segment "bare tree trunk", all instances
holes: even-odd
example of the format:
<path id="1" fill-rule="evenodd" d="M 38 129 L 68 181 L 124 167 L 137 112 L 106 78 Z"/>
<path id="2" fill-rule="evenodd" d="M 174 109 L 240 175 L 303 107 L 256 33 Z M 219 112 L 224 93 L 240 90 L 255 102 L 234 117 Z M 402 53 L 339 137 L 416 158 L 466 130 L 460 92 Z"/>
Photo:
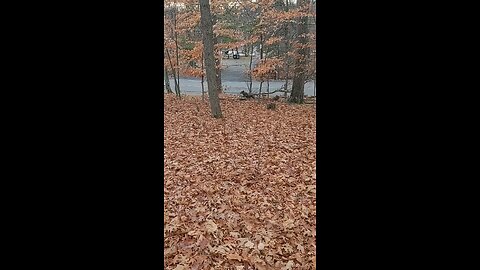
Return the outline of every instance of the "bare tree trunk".
<path id="1" fill-rule="evenodd" d="M 259 90 L 260 98 L 262 96 L 261 93 L 262 95 L 262 90 L 263 78 L 260 82 Z"/>
<path id="2" fill-rule="evenodd" d="M 285 70 L 285 90 L 284 94 L 285 100 L 287 97 L 288 86 L 289 74 L 289 59 L 288 54 L 289 48 L 289 44 L 288 39 L 289 41 L 288 32 L 289 23 L 287 22 L 285 25 L 284 32 L 285 30 L 285 39 L 286 37 L 285 44 L 285 52 L 284 56 Z M 286 2 L 285 11 L 288 12 L 289 10 L 289 1 L 287 0 Z"/>
<path id="3" fill-rule="evenodd" d="M 176 55 L 176 60 L 177 76 L 176 76 L 178 80 L 176 86 L 178 89 L 179 96 L 180 96 L 179 77 L 180 77 L 179 72 L 179 53 L 178 40 L 176 28 L 177 26 L 177 16 L 176 18 L 177 13 L 176 0 L 175 0 L 174 19 L 174 36 Z"/>
<path id="4" fill-rule="evenodd" d="M 260 59 L 263 59 L 263 35 L 260 35 Z"/>
<path id="5" fill-rule="evenodd" d="M 308 49 L 306 48 L 307 44 L 307 40 L 306 35 L 308 31 L 308 27 L 307 23 L 309 18 L 305 16 L 299 19 L 299 23 L 297 27 L 297 40 L 301 47 L 299 48 L 298 52 L 299 56 L 295 59 L 294 72 L 294 76 L 292 86 L 292 92 L 289 101 L 295 103 L 304 103 L 304 88 L 305 80 L 306 60 Z M 304 0 L 297 0 L 299 8 L 303 7 L 305 3 Z"/>
<path id="6" fill-rule="evenodd" d="M 249 92 L 251 95 L 252 91 L 252 70 L 253 54 L 253 44 L 252 42 L 251 49 L 250 59 L 249 68 Z"/>
<path id="7" fill-rule="evenodd" d="M 269 79 L 267 79 L 267 97 L 270 98 L 270 90 L 269 83 Z"/>
<path id="8" fill-rule="evenodd" d="M 199 0 L 201 17 L 201 30 L 203 35 L 204 53 L 205 62 L 207 79 L 209 98 L 212 115 L 215 118 L 222 118 L 222 113 L 219 100 L 216 76 L 215 55 L 214 50 L 213 31 L 212 18 L 210 8 L 209 0 Z"/>
<path id="9" fill-rule="evenodd" d="M 284 97 L 287 98 L 288 83 L 289 71 L 289 66 L 287 62 L 286 64 L 286 69 L 285 74 L 286 78 L 285 83 L 285 88 Z"/>
<path id="10" fill-rule="evenodd" d="M 205 100 L 204 94 L 205 96 L 204 87 L 204 72 L 203 74 L 204 66 L 204 60 L 203 53 L 202 51 L 201 58 L 201 68 L 202 72 L 201 79 L 202 95 L 202 101 L 206 101 Z"/>
<path id="11" fill-rule="evenodd" d="M 168 49 L 165 49 L 167 54 L 168 59 L 172 70 L 173 72 L 174 79 L 175 89 L 176 96 L 181 97 L 180 93 L 180 89 L 178 83 L 176 74 L 174 70 L 175 70 L 171 59 L 170 54 Z"/>
<path id="12" fill-rule="evenodd" d="M 316 98 L 316 46 L 315 48 L 315 52 L 313 56 L 314 58 L 314 74 L 313 78 L 314 84 L 314 95 Z M 313 16 L 313 20 L 315 27 L 316 30 L 316 16 Z M 314 4 L 314 2 L 316 1 L 312 0 L 311 3 Z M 312 6 L 311 6 L 314 11 L 314 9 L 313 4 Z"/>
<path id="13" fill-rule="evenodd" d="M 168 94 L 169 93 L 173 93 L 173 92 L 170 85 L 168 72 L 168 68 L 166 66 L 164 69 L 164 74 L 165 86 Z"/>

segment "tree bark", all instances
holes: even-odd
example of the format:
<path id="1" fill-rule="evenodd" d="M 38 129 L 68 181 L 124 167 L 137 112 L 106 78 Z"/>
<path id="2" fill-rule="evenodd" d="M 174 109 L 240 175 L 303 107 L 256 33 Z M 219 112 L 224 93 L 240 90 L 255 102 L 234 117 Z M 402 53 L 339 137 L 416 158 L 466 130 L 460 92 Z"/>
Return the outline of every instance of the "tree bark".
<path id="1" fill-rule="evenodd" d="M 169 51 L 166 47 L 165 51 L 166 50 L 167 55 L 171 68 L 173 72 L 174 79 L 175 89 L 176 96 L 181 97 L 180 93 L 180 89 L 178 83 L 177 78 L 172 61 L 170 55 Z"/>
<path id="2" fill-rule="evenodd" d="M 222 93 L 223 88 L 222 90 L 221 73 L 221 54 L 219 58 L 219 56 L 215 50 L 216 49 L 212 49 L 214 50 L 215 68 L 216 76 L 216 81 L 217 89 L 218 93 Z M 218 37 L 213 34 L 213 29 L 212 31 L 213 45 L 218 44 Z M 213 18 L 211 19 L 212 25 L 212 30 L 214 25 L 217 23 L 217 19 L 216 16 L 210 16 Z"/>
<path id="3" fill-rule="evenodd" d="M 307 40 L 306 35 L 308 31 L 308 17 L 304 16 L 299 19 L 297 30 L 297 40 L 300 47 L 298 50 L 298 56 L 295 60 L 294 71 L 294 76 L 292 84 L 292 92 L 289 101 L 293 103 L 304 103 L 304 88 L 305 82 L 306 60 L 308 49 L 306 48 L 307 44 Z M 298 8 L 303 8 L 305 4 L 305 0 L 297 0 Z"/>
<path id="4" fill-rule="evenodd" d="M 251 95 L 252 91 L 252 84 L 253 80 L 252 75 L 252 70 L 253 54 L 253 44 L 252 42 L 251 49 L 250 59 L 249 66 L 249 92 Z"/>
<path id="5" fill-rule="evenodd" d="M 261 33 L 260 38 L 260 59 L 263 59 L 263 36 Z"/>
<path id="6" fill-rule="evenodd" d="M 288 54 L 289 50 L 289 36 L 288 38 L 289 30 L 289 24 L 287 21 L 284 28 L 285 42 L 284 62 L 285 68 L 285 91 L 284 95 L 285 99 L 287 98 L 287 94 L 289 77 L 289 68 L 290 66 Z M 289 1 L 287 0 L 285 4 L 285 10 L 288 14 L 289 8 Z"/>
<path id="7" fill-rule="evenodd" d="M 167 93 L 173 93 L 173 92 L 170 85 L 168 73 L 168 68 L 164 67 L 164 72 L 165 88 L 166 86 Z"/>
<path id="8" fill-rule="evenodd" d="M 222 93 L 222 89 L 221 74 L 221 59 L 219 59 L 216 55 L 215 58 L 215 63 L 216 67 L 215 72 L 216 70 L 216 80 L 218 93 Z"/>
<path id="9" fill-rule="evenodd" d="M 221 118 L 222 114 L 218 93 L 216 74 L 214 47 L 212 18 L 210 8 L 209 0 L 199 0 L 201 17 L 201 28 L 203 39 L 204 51 L 204 55 L 206 70 L 207 80 L 209 99 L 212 115 L 215 118 Z"/>
<path id="10" fill-rule="evenodd" d="M 204 66 L 204 60 L 203 53 L 202 51 L 201 58 L 201 68 L 202 72 L 201 79 L 202 95 L 202 101 L 205 101 L 204 83 L 204 72 L 203 74 Z"/>
<path id="11" fill-rule="evenodd" d="M 176 76 L 178 80 L 175 86 L 177 89 L 178 87 L 178 93 L 180 93 L 179 78 L 180 77 L 179 72 L 179 55 L 178 38 L 176 29 L 177 25 L 177 11 L 176 0 L 175 0 L 174 19 L 174 39 L 175 43 L 176 59 L 176 67 L 177 71 L 176 72 L 177 76 Z M 174 70 L 173 72 L 175 72 Z"/>
<path id="12" fill-rule="evenodd" d="M 269 80 L 267 77 L 267 98 L 270 98 L 270 89 Z"/>

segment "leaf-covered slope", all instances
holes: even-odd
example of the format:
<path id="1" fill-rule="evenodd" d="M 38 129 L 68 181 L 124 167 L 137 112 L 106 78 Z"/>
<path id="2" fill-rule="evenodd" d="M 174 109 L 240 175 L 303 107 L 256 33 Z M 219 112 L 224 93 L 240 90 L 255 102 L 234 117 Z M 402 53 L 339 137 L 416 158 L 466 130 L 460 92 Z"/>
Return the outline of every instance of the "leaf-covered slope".
<path id="1" fill-rule="evenodd" d="M 164 255 L 165 269 L 314 269 L 315 261 L 316 192 L 315 163 L 315 109 L 307 105 L 288 105 L 279 103 L 276 110 L 267 110 L 265 104 L 253 101 L 222 100 L 222 108 L 225 118 L 220 120 L 211 118 L 207 103 L 191 97 L 180 101 L 168 95 L 164 100 L 165 107 L 164 116 L 165 145 L 164 154 L 165 171 L 164 184 L 164 225 L 165 247 Z"/>

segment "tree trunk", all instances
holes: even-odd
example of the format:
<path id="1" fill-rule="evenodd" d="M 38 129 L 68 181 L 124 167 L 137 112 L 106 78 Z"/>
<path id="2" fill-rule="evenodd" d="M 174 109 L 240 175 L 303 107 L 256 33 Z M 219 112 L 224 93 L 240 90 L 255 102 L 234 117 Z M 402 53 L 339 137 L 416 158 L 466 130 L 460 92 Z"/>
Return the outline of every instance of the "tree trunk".
<path id="1" fill-rule="evenodd" d="M 176 96 L 181 97 L 180 93 L 180 89 L 178 83 L 176 74 L 174 69 L 173 64 L 171 60 L 170 54 L 168 49 L 165 49 L 167 54 L 168 59 L 172 70 L 173 72 L 175 88 L 175 92 Z"/>
<path id="2" fill-rule="evenodd" d="M 218 93 L 222 93 L 222 89 L 221 74 L 221 59 L 218 58 L 215 53 L 215 63 L 216 69 L 215 67 L 216 77 L 216 82 Z"/>
<path id="3" fill-rule="evenodd" d="M 173 93 L 173 92 L 170 85 L 169 80 L 168 72 L 168 68 L 164 68 L 164 74 L 165 86 L 168 94 L 169 93 Z"/>
<path id="4" fill-rule="evenodd" d="M 253 44 L 252 42 L 251 49 L 250 59 L 249 68 L 249 92 L 251 95 L 252 91 L 252 80 L 253 82 L 252 75 L 252 70 L 253 54 Z"/>
<path id="5" fill-rule="evenodd" d="M 289 24 L 287 21 L 284 28 L 285 42 L 284 62 L 285 68 L 285 88 L 284 97 L 286 100 L 287 96 L 288 87 L 289 73 L 289 66 L 290 68 L 289 61 L 288 53 L 289 51 L 289 36 L 288 38 L 289 30 Z M 288 14 L 289 10 L 289 1 L 287 0 L 285 4 L 285 10 Z"/>
<path id="6" fill-rule="evenodd" d="M 270 98 L 270 89 L 269 84 L 269 80 L 267 77 L 267 98 Z"/>
<path id="7" fill-rule="evenodd" d="M 216 53 L 215 48 L 213 49 L 214 53 L 215 65 L 216 84 L 218 93 L 222 93 L 221 70 L 221 60 L 222 56 L 221 55 L 219 56 L 217 52 Z M 214 45 L 219 43 L 218 41 L 218 37 L 213 34 L 213 29 L 212 31 L 212 35 L 213 47 L 214 47 L 216 46 Z M 212 16 L 213 18 L 211 19 L 212 25 L 212 30 L 214 25 L 217 23 L 217 19 L 216 16 Z"/>
<path id="8" fill-rule="evenodd" d="M 176 18 L 177 12 L 176 2 L 175 0 L 174 21 L 174 36 L 176 55 L 176 66 L 177 72 L 176 70 L 177 78 L 177 82 L 175 86 L 178 90 L 179 95 L 180 97 L 179 76 L 180 78 L 179 71 L 179 55 L 178 38 L 176 29 L 177 25 L 177 16 Z"/>
<path id="9" fill-rule="evenodd" d="M 287 62 L 286 66 L 285 77 L 286 75 L 285 85 L 284 83 L 285 87 L 284 97 L 287 98 L 288 84 L 289 70 L 289 66 Z"/>
<path id="10" fill-rule="evenodd" d="M 216 74 L 215 57 L 214 49 L 212 17 L 211 14 L 209 0 L 199 0 L 201 17 L 201 29 L 203 37 L 204 55 L 206 70 L 208 90 L 210 105 L 213 118 L 221 118 L 222 114 L 218 93 Z"/>
<path id="11" fill-rule="evenodd" d="M 304 103 L 304 90 L 305 78 L 306 64 L 306 60 L 308 49 L 306 48 L 307 42 L 306 35 L 308 31 L 308 27 L 307 23 L 309 18 L 305 16 L 299 19 L 299 23 L 297 27 L 297 40 L 300 46 L 301 46 L 298 50 L 298 55 L 295 60 L 294 71 L 294 76 L 292 84 L 292 92 L 289 101 L 295 103 Z M 305 5 L 305 0 L 296 0 L 300 9 Z"/>
<path id="12" fill-rule="evenodd" d="M 202 72 L 201 79 L 202 95 L 202 101 L 206 101 L 205 100 L 204 94 L 205 96 L 204 87 L 204 72 L 203 74 L 204 66 L 204 60 L 203 53 L 202 51 L 201 58 L 201 68 Z"/>
<path id="13" fill-rule="evenodd" d="M 263 35 L 260 35 L 260 59 L 263 59 Z"/>

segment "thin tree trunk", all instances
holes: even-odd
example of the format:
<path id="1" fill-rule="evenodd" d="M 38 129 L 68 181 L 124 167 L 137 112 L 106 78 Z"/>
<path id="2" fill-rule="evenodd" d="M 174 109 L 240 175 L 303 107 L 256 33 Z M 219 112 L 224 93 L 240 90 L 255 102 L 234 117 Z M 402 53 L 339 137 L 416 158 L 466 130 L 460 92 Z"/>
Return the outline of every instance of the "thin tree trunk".
<path id="1" fill-rule="evenodd" d="M 249 92 L 251 95 L 252 91 L 252 70 L 253 54 L 253 44 L 252 42 L 251 49 L 250 59 L 249 68 L 249 84 L 250 82 L 249 88 Z"/>
<path id="2" fill-rule="evenodd" d="M 177 77 L 175 73 L 173 64 L 171 59 L 170 54 L 168 49 L 166 49 L 167 55 L 171 68 L 173 72 L 174 79 L 175 89 L 176 96 L 181 97 L 180 94 L 180 89 L 178 85 Z"/>
<path id="3" fill-rule="evenodd" d="M 284 97 L 287 98 L 288 85 L 289 75 L 289 59 L 288 54 L 289 48 L 289 44 L 288 39 L 289 41 L 288 32 L 289 23 L 287 22 L 285 25 L 284 32 L 285 30 L 285 39 L 286 37 L 285 44 L 285 50 L 286 50 L 284 55 L 285 71 L 285 88 Z M 288 12 L 289 10 L 289 1 L 287 0 L 286 2 L 285 11 Z"/>
<path id="4" fill-rule="evenodd" d="M 214 51 L 213 30 L 211 13 L 210 8 L 209 0 L 199 0 L 201 17 L 201 29 L 203 36 L 204 51 L 204 55 L 206 70 L 208 89 L 209 98 L 212 115 L 215 118 L 222 118 L 222 113 L 218 93 L 216 75 L 215 58 Z"/>
<path id="5" fill-rule="evenodd" d="M 261 98 L 262 90 L 263 78 L 260 82 L 259 91 L 260 96 Z"/>
<path id="6" fill-rule="evenodd" d="M 285 88 L 284 97 L 287 98 L 288 82 L 288 77 L 289 67 L 287 63 L 286 68 L 286 73 Z"/>
<path id="7" fill-rule="evenodd" d="M 176 86 L 177 88 L 178 86 L 178 92 L 180 96 L 180 92 L 179 79 L 180 78 L 179 71 L 179 55 L 178 38 L 176 29 L 177 25 L 177 11 L 176 0 L 173 2 L 175 3 L 174 16 L 174 36 L 176 55 L 176 68 L 177 76 L 176 76 L 178 80 Z"/>
<path id="8" fill-rule="evenodd" d="M 202 95 L 202 101 L 206 101 L 205 100 L 204 94 L 205 96 L 204 87 L 204 72 L 203 74 L 204 68 L 204 62 L 203 53 L 202 51 L 201 58 L 201 68 L 202 72 L 201 79 Z"/>
<path id="9" fill-rule="evenodd" d="M 316 50 L 314 54 L 313 53 L 314 61 L 314 70 L 313 74 L 314 88 L 314 96 L 316 96 Z"/>
<path id="10" fill-rule="evenodd" d="M 173 92 L 170 85 L 168 73 L 168 68 L 165 67 L 164 70 L 164 74 L 165 86 L 168 94 L 169 93 L 173 93 Z"/>
<path id="11" fill-rule="evenodd" d="M 263 59 L 263 35 L 260 35 L 260 59 Z"/>
<path id="12" fill-rule="evenodd" d="M 317 48 L 315 45 L 314 61 L 314 95 L 316 98 L 316 54 Z M 313 19 L 315 27 L 315 32 L 316 30 L 316 16 L 313 16 Z M 312 8 L 314 11 L 313 5 Z M 312 4 L 314 1 L 312 0 Z"/>
<path id="13" fill-rule="evenodd" d="M 270 74 L 268 72 L 266 76 L 267 82 L 267 98 L 270 98 L 269 87 L 269 78 Z M 260 85 L 260 92 L 262 88 L 263 79 L 263 77 Z M 267 57 L 266 56 L 264 61 L 267 61 Z M 263 49 L 263 42 L 262 44 L 262 51 Z"/>
<path id="14" fill-rule="evenodd" d="M 267 97 L 270 98 L 270 90 L 269 83 L 269 79 L 267 79 Z"/>

